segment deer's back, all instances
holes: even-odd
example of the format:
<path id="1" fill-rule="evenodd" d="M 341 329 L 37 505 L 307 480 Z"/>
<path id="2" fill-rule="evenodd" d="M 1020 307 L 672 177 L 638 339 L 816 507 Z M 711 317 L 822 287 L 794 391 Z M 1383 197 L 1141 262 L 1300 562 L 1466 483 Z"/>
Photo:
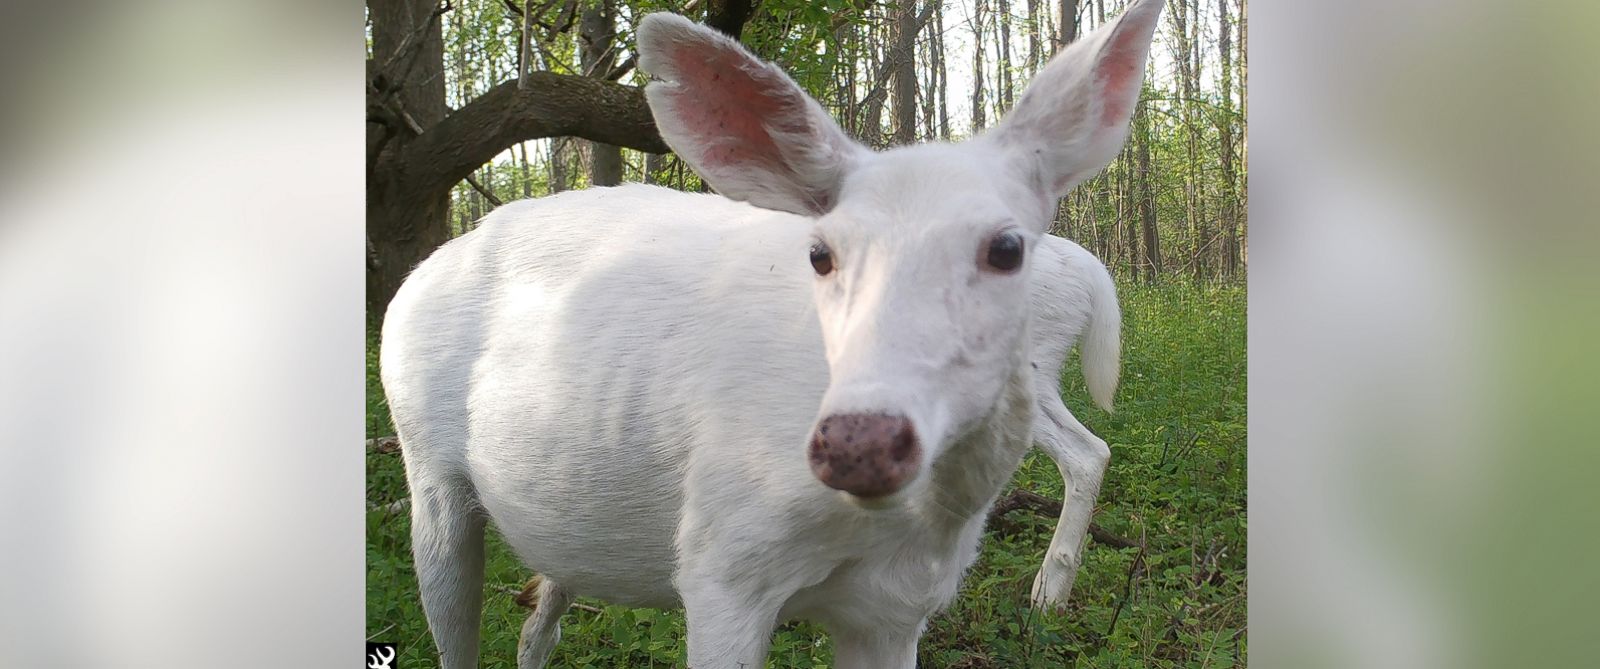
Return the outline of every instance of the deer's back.
<path id="1" fill-rule="evenodd" d="M 530 566 L 575 592 L 625 603 L 665 605 L 671 597 L 672 538 L 678 524 L 686 470 L 700 460 L 741 472 L 753 481 L 808 481 L 803 442 L 827 381 L 805 257 L 810 224 L 803 218 L 754 209 L 719 197 L 686 194 L 645 186 L 590 190 L 508 205 L 419 265 L 390 307 L 384 333 L 383 378 L 411 470 L 448 471 L 470 483 L 510 544 Z"/>

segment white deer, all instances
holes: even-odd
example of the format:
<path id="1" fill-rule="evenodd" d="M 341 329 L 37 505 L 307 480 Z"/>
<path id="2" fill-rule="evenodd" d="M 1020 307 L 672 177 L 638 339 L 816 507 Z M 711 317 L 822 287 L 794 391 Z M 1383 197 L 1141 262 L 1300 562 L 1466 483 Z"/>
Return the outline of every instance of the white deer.
<path id="1" fill-rule="evenodd" d="M 910 668 L 927 618 L 949 602 L 977 552 L 985 513 L 1036 437 L 1059 463 L 1071 490 L 1033 596 L 1043 604 L 1065 600 L 1108 452 L 1060 403 L 1057 370 L 1080 332 L 1090 389 L 1106 405 L 1116 378 L 1117 309 L 1103 266 L 1080 247 L 1043 234 L 1059 197 L 1113 158 L 1126 136 L 1162 0 L 1138 0 L 1123 15 L 1054 57 L 999 126 L 971 141 L 870 151 L 855 143 L 786 75 L 720 34 L 667 14 L 649 15 L 638 26 L 640 66 L 660 79 L 645 91 L 664 140 L 723 196 L 638 186 L 582 191 L 507 205 L 417 267 L 387 311 L 381 373 L 403 449 L 413 502 L 413 552 L 425 611 L 445 669 L 477 664 L 485 523 L 492 519 L 520 559 L 543 576 L 537 608 L 524 627 L 518 666 L 542 667 L 559 637 L 558 619 L 578 594 L 626 605 L 685 608 L 689 666 L 699 669 L 763 666 L 773 628 L 787 618 L 816 620 L 830 632 L 841 669 Z"/>

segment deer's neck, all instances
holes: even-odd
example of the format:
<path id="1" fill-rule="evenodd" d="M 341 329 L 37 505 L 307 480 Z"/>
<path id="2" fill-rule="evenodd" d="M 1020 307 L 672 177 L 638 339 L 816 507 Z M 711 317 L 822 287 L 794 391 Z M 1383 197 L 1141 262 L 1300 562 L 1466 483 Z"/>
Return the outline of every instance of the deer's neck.
<path id="1" fill-rule="evenodd" d="M 1018 366 L 991 415 L 952 447 L 933 467 L 931 485 L 922 506 L 923 516 L 940 524 L 948 524 L 953 531 L 963 527 L 975 517 L 986 513 L 996 497 L 1011 479 L 1031 445 L 1035 399 L 1025 363 Z"/>

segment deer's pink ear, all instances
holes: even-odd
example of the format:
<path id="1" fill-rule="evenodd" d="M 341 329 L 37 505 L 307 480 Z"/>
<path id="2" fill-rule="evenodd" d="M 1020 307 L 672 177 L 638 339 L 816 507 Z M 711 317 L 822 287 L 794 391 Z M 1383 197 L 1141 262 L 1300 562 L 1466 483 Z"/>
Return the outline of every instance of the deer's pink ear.
<path id="1" fill-rule="evenodd" d="M 671 13 L 646 15 L 638 29 L 639 68 L 659 79 L 647 86 L 645 94 L 664 142 L 722 195 L 763 207 L 807 215 L 823 215 L 836 204 L 841 180 L 868 151 L 845 135 L 815 100 L 775 65 L 762 61 L 727 36 Z"/>
<path id="2" fill-rule="evenodd" d="M 1104 167 L 1117 155 L 1128 134 L 1128 126 L 1138 98 L 1153 34 L 1165 0 L 1136 0 L 1118 19 L 1077 40 L 1057 55 L 1034 79 L 1020 100 L 991 136 L 1006 149 L 1031 163 L 1051 198 L 1065 195 L 1072 187 Z"/>

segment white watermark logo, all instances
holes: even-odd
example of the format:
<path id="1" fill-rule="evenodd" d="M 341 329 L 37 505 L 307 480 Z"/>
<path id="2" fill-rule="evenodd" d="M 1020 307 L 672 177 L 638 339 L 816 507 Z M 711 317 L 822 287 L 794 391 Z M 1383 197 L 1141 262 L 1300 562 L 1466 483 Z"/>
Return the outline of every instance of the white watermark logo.
<path id="1" fill-rule="evenodd" d="M 395 643 L 369 643 L 367 645 L 367 669 L 396 669 L 393 663 L 397 653 Z"/>

